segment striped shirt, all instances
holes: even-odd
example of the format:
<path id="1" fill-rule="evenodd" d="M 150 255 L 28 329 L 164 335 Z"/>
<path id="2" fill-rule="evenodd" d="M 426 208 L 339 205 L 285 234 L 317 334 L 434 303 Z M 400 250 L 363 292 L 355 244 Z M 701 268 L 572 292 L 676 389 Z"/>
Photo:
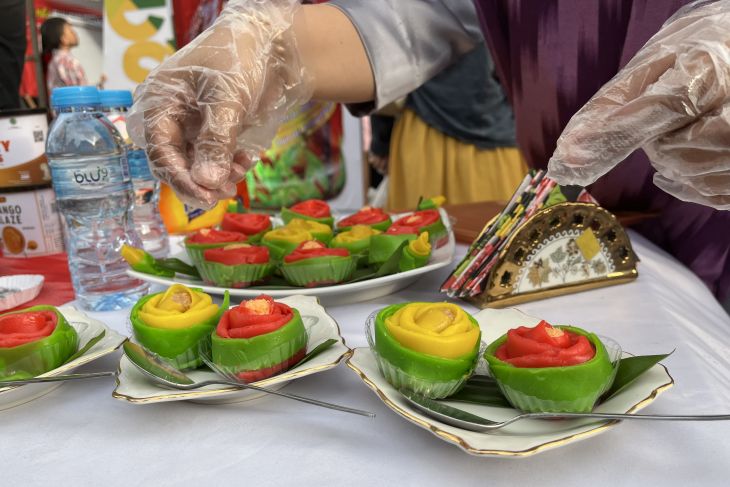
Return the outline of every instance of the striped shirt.
<path id="1" fill-rule="evenodd" d="M 84 70 L 79 61 L 67 50 L 62 50 L 58 49 L 53 52 L 53 56 L 48 66 L 47 73 L 47 84 L 49 94 L 54 88 L 66 86 L 79 86 L 88 84 Z"/>

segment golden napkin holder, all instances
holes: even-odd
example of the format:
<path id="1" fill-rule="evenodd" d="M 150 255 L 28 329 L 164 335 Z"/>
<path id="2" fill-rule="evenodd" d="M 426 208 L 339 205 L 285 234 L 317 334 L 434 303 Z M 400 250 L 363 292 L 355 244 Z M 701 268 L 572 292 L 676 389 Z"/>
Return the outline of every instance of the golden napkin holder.
<path id="1" fill-rule="evenodd" d="M 565 202 L 540 210 L 530 217 L 510 238 L 497 257 L 497 261 L 486 277 L 485 292 L 465 300 L 481 308 L 499 308 L 530 301 L 589 290 L 632 281 L 638 276 L 636 265 L 638 260 L 627 234 L 614 215 L 599 206 L 589 203 Z"/>

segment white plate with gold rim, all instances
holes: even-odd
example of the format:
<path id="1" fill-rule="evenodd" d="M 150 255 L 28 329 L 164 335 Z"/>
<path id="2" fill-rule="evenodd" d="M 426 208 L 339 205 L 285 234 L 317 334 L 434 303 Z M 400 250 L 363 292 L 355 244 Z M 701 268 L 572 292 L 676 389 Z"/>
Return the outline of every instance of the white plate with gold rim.
<path id="1" fill-rule="evenodd" d="M 523 420 L 490 434 L 467 431 L 438 421 L 416 409 L 394 388 L 385 380 L 379 371 L 375 357 L 369 348 L 355 348 L 347 363 L 390 409 L 416 425 L 428 430 L 441 439 L 454 444 L 468 453 L 481 456 L 527 456 L 599 434 L 616 425 L 618 421 L 600 422 L 591 419 L 575 420 Z M 665 366 L 657 364 L 618 394 L 595 408 L 595 412 L 635 413 L 655 400 L 658 395 L 672 386 L 674 382 Z M 482 329 L 482 341 L 490 343 L 511 329 L 520 326 L 534 326 L 541 320 L 514 309 L 485 309 L 474 315 Z M 518 410 L 481 405 L 443 401 L 447 404 L 480 416 L 497 421 L 507 419 L 518 414 Z"/>
<path id="2" fill-rule="evenodd" d="M 126 338 L 108 327 L 103 323 L 70 306 L 58 307 L 58 309 L 77 332 L 79 340 L 79 347 L 83 347 L 89 340 L 97 336 L 103 331 L 105 331 L 104 337 L 81 356 L 72 361 L 46 373 L 40 375 L 39 377 L 49 377 L 69 373 L 78 367 L 111 353 L 120 347 Z M 34 400 L 50 392 L 60 386 L 64 382 L 54 382 L 50 383 L 30 384 L 20 386 L 0 387 L 0 410 L 8 409 Z"/>
<path id="3" fill-rule="evenodd" d="M 448 240 L 446 244 L 434 250 L 427 265 L 416 269 L 358 282 L 311 288 L 270 289 L 255 289 L 245 288 L 241 289 L 229 288 L 207 285 L 204 281 L 177 276 L 170 278 L 150 275 L 132 270 L 126 270 L 129 275 L 148 282 L 168 286 L 178 283 L 191 287 L 199 288 L 206 293 L 223 295 L 226 290 L 233 296 L 252 298 L 264 293 L 276 299 L 288 296 L 293 294 L 317 296 L 323 304 L 340 305 L 370 300 L 391 294 L 412 284 L 423 275 L 445 267 L 453 261 L 456 245 L 452 226 L 447 213 L 441 208 L 442 219 L 448 231 Z M 184 250 L 170 255 L 189 263 L 191 262 Z"/>
<path id="4" fill-rule="evenodd" d="M 335 320 L 327 314 L 324 308 L 318 301 L 316 297 L 296 295 L 276 300 L 297 309 L 302 316 L 308 335 L 307 351 L 309 351 L 330 338 L 337 340 L 333 345 L 307 362 L 275 376 L 256 382 L 256 385 L 276 390 L 284 386 L 291 380 L 327 370 L 337 366 L 339 362 L 350 355 L 351 351 L 346 345 Z M 146 377 L 130 362 L 126 356 L 122 356 L 119 367 L 117 385 L 112 394 L 115 398 L 138 404 L 185 400 L 207 403 L 222 403 L 241 402 L 261 397 L 263 393 L 216 385 L 207 386 L 196 390 L 174 390 L 165 388 Z M 194 382 L 219 378 L 217 374 L 205 368 L 185 372 Z"/>

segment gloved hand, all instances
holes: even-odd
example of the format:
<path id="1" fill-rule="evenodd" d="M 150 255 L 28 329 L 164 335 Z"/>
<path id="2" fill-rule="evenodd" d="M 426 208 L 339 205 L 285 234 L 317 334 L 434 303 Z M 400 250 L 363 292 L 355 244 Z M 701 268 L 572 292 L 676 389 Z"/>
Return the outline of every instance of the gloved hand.
<path id="1" fill-rule="evenodd" d="M 548 175 L 562 184 L 588 185 L 606 173 L 639 147 L 643 148 L 657 172 L 653 179 L 657 186 L 680 199 L 712 206 L 719 209 L 730 209 L 730 35 L 730 1 L 695 3 L 678 12 L 663 27 L 612 80 L 602 87 L 586 105 L 572 117 L 558 141 L 556 149 L 549 162 Z"/>
<path id="2" fill-rule="evenodd" d="M 311 95 L 311 83 L 300 62 L 291 26 L 295 12 L 299 7 L 298 0 L 231 0 L 214 24 L 189 44 L 158 66 L 136 90 L 135 101 L 128 118 L 129 133 L 136 145 L 146 148 L 153 175 L 170 185 L 184 202 L 195 207 L 210 208 L 219 200 L 235 196 L 235 183 L 242 180 L 253 159 L 268 146 L 287 111 L 293 106 L 308 100 Z"/>

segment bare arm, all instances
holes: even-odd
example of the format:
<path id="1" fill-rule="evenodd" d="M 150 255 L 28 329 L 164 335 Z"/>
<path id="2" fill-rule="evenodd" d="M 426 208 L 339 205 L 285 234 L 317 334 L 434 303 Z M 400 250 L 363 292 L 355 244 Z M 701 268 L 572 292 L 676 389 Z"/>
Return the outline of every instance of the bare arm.
<path id="1" fill-rule="evenodd" d="M 482 41 L 481 31 L 472 0 L 333 0 L 327 4 L 305 6 L 295 14 L 294 30 L 301 59 L 308 72 L 314 76 L 314 98 L 360 104 L 349 108 L 361 114 L 392 102 L 411 92 Z"/>
<path id="2" fill-rule="evenodd" d="M 300 57 L 305 69 L 314 78 L 313 91 L 313 98 L 349 103 L 372 101 L 375 95 L 373 72 L 361 38 L 348 17 L 341 10 L 325 5 L 305 5 L 294 16 L 294 30 Z"/>

